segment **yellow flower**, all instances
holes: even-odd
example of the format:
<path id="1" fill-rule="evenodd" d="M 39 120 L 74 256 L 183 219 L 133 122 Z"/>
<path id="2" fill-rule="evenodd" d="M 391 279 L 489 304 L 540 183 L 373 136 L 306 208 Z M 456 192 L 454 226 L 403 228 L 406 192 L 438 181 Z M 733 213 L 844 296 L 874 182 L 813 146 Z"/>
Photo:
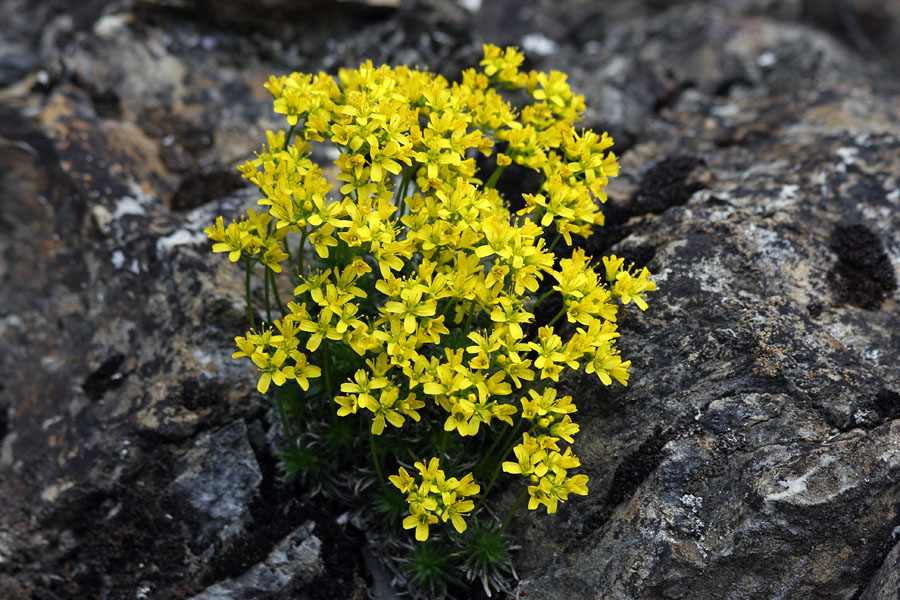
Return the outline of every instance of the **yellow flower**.
<path id="1" fill-rule="evenodd" d="M 331 235 L 335 230 L 335 226 L 329 223 L 324 225 L 323 227 L 311 233 L 308 238 L 310 242 L 314 247 L 316 252 L 319 257 L 324 259 L 329 257 L 329 247 L 334 247 L 338 245 L 338 241 Z"/>
<path id="2" fill-rule="evenodd" d="M 524 60 L 524 55 L 515 48 L 509 47 L 503 50 L 496 46 L 488 44 L 483 45 L 484 59 L 479 63 L 484 69 L 484 73 L 489 77 L 496 77 L 502 84 L 511 86 L 520 86 L 525 83 L 518 77 L 518 69 Z"/>
<path id="3" fill-rule="evenodd" d="M 510 333 L 516 340 L 525 337 L 520 324 L 526 323 L 532 320 L 534 315 L 528 312 L 522 307 L 516 303 L 514 299 L 506 296 L 498 298 L 498 305 L 494 306 L 490 314 L 491 321 L 501 323 L 505 323 L 509 328 Z"/>
<path id="4" fill-rule="evenodd" d="M 607 257 L 603 257 L 602 261 L 605 267 L 606 279 L 608 283 L 612 284 L 616 281 L 616 277 L 624 262 L 624 258 L 618 257 L 615 254 Z"/>
<path id="5" fill-rule="evenodd" d="M 437 367 L 435 374 L 435 381 L 424 384 L 424 392 L 431 395 L 440 396 L 448 396 L 460 391 L 467 389 L 471 386 L 471 381 L 465 368 L 453 369 L 447 364 L 443 364 Z"/>
<path id="6" fill-rule="evenodd" d="M 480 401 L 485 402 L 492 397 L 504 397 L 510 394 L 512 391 L 510 384 L 504 381 L 506 375 L 503 371 L 499 371 L 492 374 L 489 378 L 477 381 L 476 388 L 478 391 Z"/>
<path id="7" fill-rule="evenodd" d="M 441 514 L 441 519 L 445 522 L 450 520 L 458 533 L 462 533 L 468 528 L 463 517 L 468 516 L 475 506 L 471 500 L 465 500 L 457 499 L 457 494 L 453 492 L 446 492 L 442 494 L 443 510 Z"/>
<path id="8" fill-rule="evenodd" d="M 306 349 L 312 352 L 318 349 L 321 344 L 323 339 L 340 340 L 344 336 L 335 329 L 331 324 L 331 315 L 323 309 L 316 321 L 308 320 L 304 320 L 300 322 L 300 328 L 301 330 L 312 334 L 306 344 Z"/>
<path id="9" fill-rule="evenodd" d="M 390 386 L 383 390 L 373 409 L 371 403 L 366 406 L 375 413 L 371 430 L 374 435 L 381 435 L 387 422 L 400 429 L 405 421 L 404 417 L 395 407 L 399 393 L 399 389 L 395 386 Z"/>
<path id="10" fill-rule="evenodd" d="M 416 512 L 405 518 L 403 522 L 404 529 L 411 529 L 415 528 L 415 536 L 416 540 L 421 542 L 427 540 L 429 533 L 429 526 L 438 522 L 438 516 L 426 511 L 424 507 L 419 506 Z"/>
<path id="11" fill-rule="evenodd" d="M 256 352 L 256 346 L 251 340 L 245 337 L 238 336 L 234 338 L 235 342 L 239 349 L 239 351 L 233 353 L 231 358 L 249 357 Z"/>
<path id="12" fill-rule="evenodd" d="M 568 415 L 564 415 L 562 420 L 554 423 L 550 427 L 550 434 L 563 439 L 570 443 L 574 443 L 574 439 L 572 436 L 580 431 L 580 428 L 578 424 L 574 423 Z"/>
<path id="13" fill-rule="evenodd" d="M 306 355 L 302 353 L 297 352 L 295 357 L 294 378 L 304 391 L 309 390 L 309 378 L 321 377 L 321 369 L 317 366 L 308 364 Z"/>
<path id="14" fill-rule="evenodd" d="M 230 223 L 227 228 L 222 229 L 222 218 L 218 217 L 214 230 L 207 229 L 207 233 L 211 238 L 220 237 L 222 241 L 214 244 L 212 249 L 214 253 L 223 252 L 228 252 L 230 262 L 236 262 L 240 259 L 242 251 L 251 246 L 252 240 L 250 234 L 246 231 L 241 229 L 236 222 Z"/>
<path id="15" fill-rule="evenodd" d="M 523 442 L 514 447 L 514 453 L 518 462 L 507 461 L 502 463 L 502 468 L 504 472 L 515 474 L 521 474 L 526 476 L 535 475 L 540 478 L 547 470 L 547 466 L 541 463 L 546 457 L 546 451 L 538 445 L 537 441 L 527 433 L 523 433 Z"/>
<path id="16" fill-rule="evenodd" d="M 281 273 L 282 269 L 280 263 L 289 257 L 276 243 L 265 252 L 260 260 L 260 262 L 276 273 Z"/>
<path id="17" fill-rule="evenodd" d="M 293 367 L 281 367 L 287 357 L 283 350 L 278 350 L 272 355 L 262 352 L 254 352 L 250 357 L 252 361 L 256 364 L 261 374 L 258 381 L 257 388 L 260 394 L 265 394 L 272 382 L 277 386 L 283 385 L 288 378 L 293 378 Z"/>
<path id="18" fill-rule="evenodd" d="M 422 461 L 418 461 L 414 463 L 414 467 L 418 470 L 423 482 L 419 487 L 419 492 L 427 494 L 432 488 L 437 490 L 438 484 L 442 483 L 445 477 L 444 473 L 440 468 L 440 461 L 438 457 L 432 457 L 427 464 Z"/>
<path id="19" fill-rule="evenodd" d="M 453 404 L 450 414 L 445 421 L 443 429 L 448 432 L 456 430 L 459 435 L 464 437 L 470 435 L 469 419 L 474 412 L 474 406 L 472 402 L 460 399 Z"/>
<path id="20" fill-rule="evenodd" d="M 345 416 L 356 413 L 359 407 L 358 402 L 358 396 L 355 394 L 351 394 L 346 396 L 335 396 L 334 400 L 340 407 L 337 412 L 338 416 Z"/>
<path id="21" fill-rule="evenodd" d="M 373 139 L 370 146 L 370 176 L 373 182 L 379 183 L 384 180 L 386 171 L 397 176 L 402 170 L 401 164 L 393 159 L 398 159 L 410 164 L 410 159 L 402 155 L 399 144 L 392 140 L 380 147 L 377 141 Z"/>
<path id="22" fill-rule="evenodd" d="M 401 467 L 399 469 L 398 475 L 393 475 L 388 478 L 390 482 L 396 486 L 402 493 L 408 493 L 415 487 L 415 479 L 409 475 L 405 468 Z"/>
<path id="23" fill-rule="evenodd" d="M 604 385 L 611 385 L 611 377 L 616 379 L 624 386 L 626 386 L 630 375 L 628 370 L 631 365 L 631 361 L 622 361 L 620 355 L 607 343 L 597 348 L 590 362 L 587 363 L 586 369 L 586 373 L 596 373 Z"/>
<path id="24" fill-rule="evenodd" d="M 379 404 L 371 393 L 372 391 L 384 388 L 388 385 L 388 380 L 384 377 L 377 377 L 370 379 L 368 373 L 363 369 L 358 369 L 354 375 L 354 381 L 341 384 L 340 391 L 348 393 L 353 393 L 358 395 L 358 403 L 361 407 L 371 409 L 374 413 Z"/>
<path id="25" fill-rule="evenodd" d="M 500 333 L 498 330 L 492 330 L 489 335 L 485 336 L 477 332 L 472 332 L 467 335 L 468 339 L 474 341 L 475 345 L 466 347 L 466 351 L 472 353 L 481 353 L 489 355 L 501 348 Z"/>
<path id="26" fill-rule="evenodd" d="M 646 266 L 635 276 L 631 271 L 631 266 L 628 270 L 621 270 L 617 273 L 615 285 L 613 291 L 614 295 L 621 298 L 623 304 L 627 304 L 633 300 L 641 310 L 645 310 L 649 307 L 643 297 L 644 292 L 656 290 L 655 282 L 649 279 L 650 274 Z"/>
<path id="27" fill-rule="evenodd" d="M 401 301 L 390 301 L 385 304 L 384 309 L 386 313 L 395 314 L 403 318 L 403 327 L 407 334 L 411 334 L 415 332 L 417 327 L 417 318 L 434 316 L 436 309 L 436 302 L 432 299 L 422 300 L 423 292 L 417 289 L 403 296 Z"/>

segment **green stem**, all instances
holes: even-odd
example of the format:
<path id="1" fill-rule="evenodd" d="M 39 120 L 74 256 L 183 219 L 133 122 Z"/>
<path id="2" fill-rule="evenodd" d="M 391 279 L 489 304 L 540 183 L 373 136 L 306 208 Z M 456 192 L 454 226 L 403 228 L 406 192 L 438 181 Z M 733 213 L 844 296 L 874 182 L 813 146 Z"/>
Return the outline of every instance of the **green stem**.
<path id="1" fill-rule="evenodd" d="M 502 470 L 502 463 L 513 449 L 518 441 L 516 437 L 520 430 L 524 420 L 520 420 L 513 430 L 511 443 L 506 435 L 502 436 L 504 441 L 501 447 L 505 449 L 500 455 L 500 459 L 498 460 L 492 476 L 487 486 L 482 493 L 481 498 L 473 512 L 476 512 L 486 499 L 493 487 Z"/>
<path id="2" fill-rule="evenodd" d="M 398 186 L 397 192 L 394 199 L 398 208 L 397 220 L 399 221 L 405 212 L 406 203 L 404 201 L 408 190 L 409 184 L 417 167 L 417 163 L 413 163 L 405 168 L 400 184 Z"/>
<path id="3" fill-rule="evenodd" d="M 440 433 L 439 447 L 438 452 L 438 457 L 443 461 L 446 445 L 447 435 L 447 431 L 442 429 Z"/>
<path id="4" fill-rule="evenodd" d="M 267 266 L 264 266 L 264 291 L 266 310 L 266 314 L 267 322 L 271 324 L 272 323 L 271 310 L 269 282 L 269 270 Z"/>
<path id="5" fill-rule="evenodd" d="M 307 231 L 305 228 L 301 230 L 301 236 L 300 241 L 298 247 L 297 270 L 298 277 L 302 280 L 304 276 L 304 265 L 305 245 L 307 237 Z"/>
<path id="6" fill-rule="evenodd" d="M 331 358 L 329 350 L 329 345 L 328 341 L 323 339 L 322 345 L 323 351 L 323 371 L 327 397 L 329 402 L 333 401 L 334 396 L 333 393 L 333 388 L 331 368 Z"/>
<path id="7" fill-rule="evenodd" d="M 270 282 L 276 303 L 283 317 L 288 314 L 287 310 L 284 304 L 282 303 L 275 279 L 275 275 L 274 271 L 267 269 L 267 275 L 269 278 Z"/>
<path id="8" fill-rule="evenodd" d="M 296 125 L 295 123 L 295 125 L 291 125 L 289 129 L 285 138 L 284 147 L 283 145 L 283 150 L 286 150 L 290 144 L 290 139 L 295 129 Z"/>
<path id="9" fill-rule="evenodd" d="M 382 471 L 378 457 L 375 442 L 375 438 L 374 434 L 370 432 L 370 447 L 372 455 L 373 462 L 380 481 L 385 490 L 389 489 L 385 478 Z"/>
<path id="10" fill-rule="evenodd" d="M 513 426 L 508 429 L 505 429 L 502 434 L 494 435 L 494 440 L 486 452 L 483 453 L 483 458 L 476 464 L 475 470 L 479 470 L 485 462 L 489 460 L 497 446 L 500 445 L 500 441 L 504 441 L 504 445 L 509 442 L 505 441 L 509 434 L 510 429 L 515 429 Z"/>
<path id="11" fill-rule="evenodd" d="M 530 310 L 533 312 L 537 306 L 538 306 L 548 297 L 556 290 L 550 289 L 538 298 L 532 306 L 531 304 Z"/>
<path id="12" fill-rule="evenodd" d="M 556 316 L 545 326 L 550 327 L 551 327 L 562 315 L 566 313 L 565 305 Z"/>
<path id="13" fill-rule="evenodd" d="M 504 170 L 505 170 L 506 166 L 498 166 L 491 175 L 484 185 L 484 189 L 490 189 L 494 188 L 496 184 Z"/>
<path id="14" fill-rule="evenodd" d="M 288 439 L 292 449 L 297 450 L 296 435 L 289 423 L 282 396 L 279 389 L 279 391 L 276 395 L 277 403 L 280 417 L 285 434 Z"/>
<path id="15" fill-rule="evenodd" d="M 249 322 L 251 329 L 255 329 L 255 321 L 252 307 L 251 288 L 252 262 L 250 257 L 245 257 L 246 267 L 245 281 L 246 295 L 246 302 Z"/>
<path id="16" fill-rule="evenodd" d="M 551 244 L 548 249 L 548 252 L 552 252 L 554 248 L 559 241 L 562 237 L 562 233 L 558 233 Z"/>
<path id="17" fill-rule="evenodd" d="M 473 305 L 468 314 L 467 319 L 463 331 L 464 333 L 471 331 L 471 325 L 476 312 L 473 301 Z"/>
<path id="18" fill-rule="evenodd" d="M 502 522 L 499 532 L 500 534 L 505 530 L 509 523 L 515 511 L 519 506 L 525 498 L 527 494 L 527 487 L 519 496 L 515 501 L 508 511 Z"/>
<path id="19" fill-rule="evenodd" d="M 289 248 L 289 244 L 287 238 L 284 238 L 283 242 L 283 247 L 286 254 L 288 258 L 287 262 L 289 266 L 288 271 L 289 276 L 292 284 L 295 288 L 299 283 L 299 282 L 294 272 L 293 263 L 293 259 Z"/>

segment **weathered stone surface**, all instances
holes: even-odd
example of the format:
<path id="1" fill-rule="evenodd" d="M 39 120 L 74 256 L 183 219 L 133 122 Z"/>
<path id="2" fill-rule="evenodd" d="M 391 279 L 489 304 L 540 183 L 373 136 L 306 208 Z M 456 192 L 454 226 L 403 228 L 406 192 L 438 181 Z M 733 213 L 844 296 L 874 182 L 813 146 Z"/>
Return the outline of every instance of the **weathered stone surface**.
<path id="1" fill-rule="evenodd" d="M 893 548 L 884 561 L 877 574 L 861 597 L 860 595 L 861 600 L 887 600 L 896 598 L 900 589 L 900 543 Z M 893 533 L 895 538 L 900 532 L 896 528 Z"/>
<path id="2" fill-rule="evenodd" d="M 307 522 L 289 535 L 275 547 L 265 560 L 255 565 L 240 577 L 226 579 L 216 583 L 191 599 L 194 600 L 254 600 L 262 594 L 271 595 L 289 595 L 298 588 L 312 583 L 324 571 L 320 555 L 321 541 L 312 533 L 314 522 Z"/>
<path id="3" fill-rule="evenodd" d="M 298 500 L 281 484 L 265 434 L 273 426 L 246 367 L 230 359 L 232 339 L 244 322 L 240 272 L 209 252 L 202 230 L 218 214 L 237 214 L 257 198 L 234 174 L 233 165 L 258 148 L 264 130 L 278 125 L 262 83 L 271 72 L 329 69 L 362 61 L 420 63 L 449 76 L 477 60 L 481 42 L 515 42 L 528 49 L 531 66 L 564 70 L 587 99 L 587 125 L 612 131 L 622 156 L 622 176 L 611 185 L 607 225 L 585 244 L 594 254 L 618 253 L 652 268 L 659 287 L 647 312 L 626 311 L 621 349 L 635 364 L 629 388 L 602 388 L 591 376 L 575 375 L 561 384 L 579 406 L 578 454 L 590 479 L 591 495 L 566 502 L 557 515 L 524 514 L 513 522 L 521 589 L 530 598 L 897 599 L 900 468 L 900 90 L 893 33 L 899 28 L 895 2 L 843 2 L 844 12 L 824 13 L 818 4 L 788 0 L 721 0 L 706 2 L 420 2 L 396 9 L 349 3 L 308 3 L 300 20 L 296 3 L 158 1 L 65 3 L 0 0 L 6 23 L 0 47 L 0 472 L 0 598 L 139 598 L 364 597 L 361 540 L 335 523 L 340 507 Z"/>
<path id="4" fill-rule="evenodd" d="M 254 496 L 258 494 L 262 476 L 247 437 L 247 428 L 243 421 L 237 421 L 213 435 L 203 435 L 194 443 L 194 448 L 187 453 L 176 467 L 178 473 L 168 491 L 173 494 L 184 498 L 203 522 L 202 530 L 198 534 L 198 543 L 208 543 L 216 539 L 226 541 L 239 534 L 250 517 L 249 506 Z"/>

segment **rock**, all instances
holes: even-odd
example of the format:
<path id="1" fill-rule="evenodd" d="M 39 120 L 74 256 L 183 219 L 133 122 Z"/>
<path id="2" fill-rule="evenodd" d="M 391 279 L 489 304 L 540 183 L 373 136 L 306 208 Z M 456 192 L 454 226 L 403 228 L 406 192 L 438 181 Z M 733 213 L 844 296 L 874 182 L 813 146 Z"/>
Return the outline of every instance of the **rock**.
<path id="1" fill-rule="evenodd" d="M 894 546 L 890 553 L 889 553 L 870 584 L 860 598 L 860 600 L 889 600 L 897 597 L 898 590 L 900 590 L 900 544 Z M 893 533 L 895 538 L 900 531 L 895 529 Z"/>
<path id="2" fill-rule="evenodd" d="M 242 420 L 237 422 L 214 434 L 201 436 L 176 468 L 179 472 L 170 488 L 170 493 L 180 496 L 198 513 L 198 519 L 203 522 L 203 527 L 196 537 L 198 543 L 208 543 L 216 539 L 226 541 L 239 534 L 250 518 L 249 504 L 258 492 L 262 477 L 256 460 L 247 438 L 247 428 Z"/>
<path id="3" fill-rule="evenodd" d="M 843 14 L 792 0 L 714 0 L 703 2 L 462 2 L 361 8 L 360 2 L 309 6 L 274 0 L 265 3 L 159 0 L 26 3 L 0 0 L 9 22 L 0 57 L 0 433 L 0 597 L 41 598 L 362 598 L 366 588 L 362 535 L 337 523 L 340 502 L 298 500 L 299 490 L 281 485 L 269 441 L 279 427 L 256 391 L 252 370 L 230 358 L 234 336 L 245 328 L 241 273 L 210 250 L 202 230 L 219 214 L 237 215 L 258 197 L 235 175 L 234 166 L 259 148 L 265 129 L 278 126 L 262 83 L 269 74 L 353 66 L 364 60 L 424 65 L 451 78 L 478 59 L 481 43 L 508 40 L 529 49 L 529 66 L 562 69 L 588 101 L 587 126 L 611 130 L 623 171 L 610 187 L 606 226 L 583 244 L 594 255 L 615 253 L 650 267 L 659 286 L 647 313 L 628 307 L 622 321 L 622 350 L 635 369 L 628 388 L 603 388 L 592 375 L 574 374 L 560 383 L 580 408 L 576 450 L 590 479 L 590 495 L 571 499 L 554 516 L 521 511 L 512 523 L 521 593 L 545 599 L 896 598 L 900 493 L 900 296 L 897 289 L 900 221 L 900 93 L 891 35 L 900 23 L 889 2 L 846 2 Z"/>
<path id="4" fill-rule="evenodd" d="M 252 567 L 240 577 L 227 579 L 216 583 L 194 597 L 190 600 L 253 600 L 264 594 L 286 596 L 300 587 L 310 584 L 323 570 L 322 559 L 320 555 L 321 542 L 313 533 L 314 523 L 308 521 L 280 542 L 264 560 Z"/>
<path id="5" fill-rule="evenodd" d="M 0 88 L 12 85 L 30 73 L 36 67 L 38 60 L 37 56 L 22 48 L 16 47 L 5 47 L 0 44 Z"/>
<path id="6" fill-rule="evenodd" d="M 658 304 L 643 314 L 629 313 L 623 323 L 623 353 L 634 361 L 637 375 L 626 390 L 585 392 L 588 381 L 573 383 L 591 417 L 576 443 L 591 460 L 593 486 L 586 502 L 547 519 L 522 522 L 523 547 L 522 590 L 538 598 L 744 598 L 849 598 L 862 591 L 887 552 L 900 519 L 895 500 L 900 489 L 895 395 L 899 384 L 896 358 L 900 317 L 895 275 L 900 259 L 896 242 L 898 197 L 895 193 L 899 126 L 896 89 L 883 96 L 860 75 L 866 68 L 813 31 L 794 30 L 796 49 L 778 46 L 791 67 L 777 63 L 758 73 L 758 83 L 720 98 L 684 91 L 642 134 L 622 162 L 625 173 L 638 173 L 623 205 L 633 214 L 660 209 L 647 198 L 669 205 L 660 218 L 649 212 L 628 225 L 632 234 L 608 250 L 621 255 L 648 256 L 660 289 Z M 737 22 L 726 51 L 748 66 L 786 26 L 757 21 Z M 687 155 L 703 158 L 694 168 L 707 183 L 674 194 L 671 182 L 656 191 L 649 185 L 670 158 Z M 717 143 L 707 132 L 742 126 L 733 121 L 768 124 L 751 137 Z M 802 48 L 819 47 L 814 61 Z M 809 84 L 789 89 L 788 78 Z"/>

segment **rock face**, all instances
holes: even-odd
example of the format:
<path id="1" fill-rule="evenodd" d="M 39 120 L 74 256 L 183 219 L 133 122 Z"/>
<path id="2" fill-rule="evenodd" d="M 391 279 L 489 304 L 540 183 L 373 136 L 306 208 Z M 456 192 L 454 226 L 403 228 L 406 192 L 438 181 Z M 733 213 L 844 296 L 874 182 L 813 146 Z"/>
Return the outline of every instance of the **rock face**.
<path id="1" fill-rule="evenodd" d="M 0 598 L 363 598 L 367 582 L 359 531 L 338 524 L 339 506 L 303 499 L 281 485 L 266 435 L 273 418 L 255 392 L 252 372 L 230 358 L 232 337 L 244 327 L 240 273 L 209 251 L 202 229 L 219 214 L 236 214 L 257 200 L 235 175 L 233 165 L 258 147 L 264 130 L 278 125 L 261 84 L 271 72 L 330 69 L 364 60 L 425 65 L 450 76 L 477 60 L 481 42 L 519 43 L 535 67 L 564 69 L 589 106 L 586 126 L 610 131 L 617 140 L 623 175 L 609 187 L 608 224 L 586 243 L 595 255 L 615 253 L 650 267 L 659 287 L 647 312 L 626 312 L 621 350 L 634 364 L 629 388 L 603 388 L 591 375 L 575 374 L 560 385 L 578 404 L 582 429 L 576 447 L 590 481 L 590 495 L 567 502 L 556 515 L 520 514 L 511 527 L 518 544 L 519 593 L 542 599 L 898 599 L 900 518 L 900 80 L 890 34 L 900 28 L 895 2 L 845 2 L 834 15 L 800 2 L 743 0 L 665 3 L 564 2 L 356 3 L 306 3 L 311 20 L 297 19 L 295 3 L 266 1 L 266 18 L 249 17 L 257 3 L 223 3 L 95 0 L 71 11 L 67 3 L 0 0 L 0 14 L 11 15 L 0 44 L 0 460 Z"/>

